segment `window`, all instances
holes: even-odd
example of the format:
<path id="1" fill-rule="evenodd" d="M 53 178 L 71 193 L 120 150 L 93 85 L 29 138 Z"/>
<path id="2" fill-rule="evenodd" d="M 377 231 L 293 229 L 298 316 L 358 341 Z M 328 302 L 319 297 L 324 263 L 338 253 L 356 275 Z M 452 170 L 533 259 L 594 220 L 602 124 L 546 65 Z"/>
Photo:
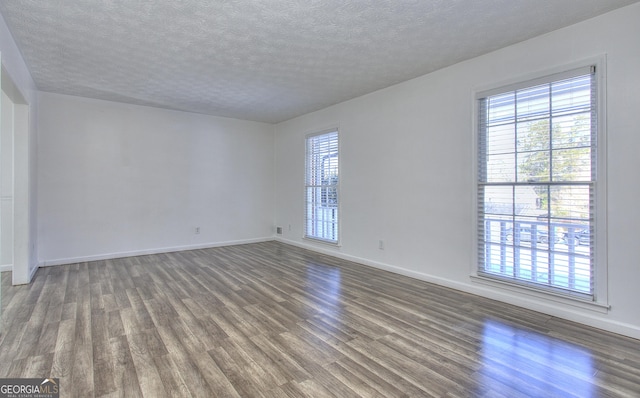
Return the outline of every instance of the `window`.
<path id="1" fill-rule="evenodd" d="M 595 249 L 597 164 L 598 126 L 595 66 L 590 66 L 507 88 L 479 94 L 478 99 L 478 275 L 571 296 L 595 300 Z"/>
<path id="2" fill-rule="evenodd" d="M 305 237 L 316 239 L 332 243 L 338 243 L 339 203 L 339 169 L 338 130 L 333 130 L 328 132 L 308 136 L 306 140 L 305 204 Z"/>

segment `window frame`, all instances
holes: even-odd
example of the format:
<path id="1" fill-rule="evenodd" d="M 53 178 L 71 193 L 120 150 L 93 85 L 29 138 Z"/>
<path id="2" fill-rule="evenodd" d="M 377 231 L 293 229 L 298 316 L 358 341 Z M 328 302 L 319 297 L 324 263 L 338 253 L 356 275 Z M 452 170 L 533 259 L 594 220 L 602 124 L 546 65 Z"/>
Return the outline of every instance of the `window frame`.
<path id="1" fill-rule="evenodd" d="M 311 133 L 305 135 L 304 146 L 304 158 L 305 167 L 304 171 L 303 216 L 303 239 L 321 243 L 333 246 L 341 246 L 341 222 L 340 179 L 341 168 L 340 165 L 340 157 L 341 147 L 340 132 L 338 127 L 334 127 Z M 338 176 L 336 184 L 308 184 L 308 173 L 310 165 L 310 160 L 309 143 L 311 139 L 321 136 L 335 134 L 337 143 L 337 152 L 335 156 L 337 159 L 337 174 Z M 335 222 L 335 231 L 336 239 L 332 239 L 310 234 L 308 227 L 310 221 L 308 216 L 309 202 L 307 197 L 309 188 L 319 188 L 321 197 L 320 202 L 323 203 L 331 196 L 329 190 L 334 190 L 335 202 L 328 206 L 322 206 L 328 208 L 332 208 L 336 211 Z"/>
<path id="2" fill-rule="evenodd" d="M 472 135 L 473 148 L 472 167 L 474 185 L 473 194 L 472 258 L 470 275 L 472 282 L 484 284 L 491 287 L 528 295 L 541 299 L 581 306 L 603 312 L 608 311 L 607 212 L 607 179 L 606 166 L 607 162 L 606 103 L 606 55 L 596 57 L 542 71 L 483 87 L 476 88 L 472 97 L 473 104 Z M 479 115 L 481 99 L 495 95 L 560 80 L 577 69 L 585 68 L 595 66 L 596 102 L 596 133 L 597 141 L 595 157 L 596 162 L 595 166 L 593 225 L 597 225 L 594 232 L 592 253 L 593 263 L 593 295 L 574 294 L 542 285 L 529 284 L 507 278 L 493 277 L 481 272 L 482 260 L 479 255 L 480 251 L 479 243 L 484 230 L 479 224 L 480 208 L 484 202 L 480 203 L 478 192 L 480 184 L 479 166 L 480 152 L 479 141 L 481 132 Z"/>

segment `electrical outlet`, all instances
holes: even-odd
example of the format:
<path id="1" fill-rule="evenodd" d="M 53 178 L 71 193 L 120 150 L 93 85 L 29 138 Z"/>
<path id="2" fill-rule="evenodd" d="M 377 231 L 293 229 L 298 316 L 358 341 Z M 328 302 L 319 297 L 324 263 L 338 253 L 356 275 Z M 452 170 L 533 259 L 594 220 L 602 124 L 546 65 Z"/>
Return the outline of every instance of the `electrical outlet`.
<path id="1" fill-rule="evenodd" d="M 283 228 L 279 226 L 277 227 L 276 228 L 276 232 L 278 235 L 282 235 L 283 231 Z"/>
<path id="2" fill-rule="evenodd" d="M 200 234 L 200 227 L 195 227 L 194 232 L 194 234 Z"/>
<path id="3" fill-rule="evenodd" d="M 384 242 L 383 240 L 379 240 L 379 248 L 380 250 L 384 250 Z"/>

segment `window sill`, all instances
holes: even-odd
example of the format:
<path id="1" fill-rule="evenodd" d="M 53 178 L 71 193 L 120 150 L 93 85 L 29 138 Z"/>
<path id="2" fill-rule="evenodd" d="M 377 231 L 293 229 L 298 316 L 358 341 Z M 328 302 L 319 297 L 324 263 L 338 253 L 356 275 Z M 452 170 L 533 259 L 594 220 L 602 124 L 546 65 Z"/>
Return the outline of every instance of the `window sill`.
<path id="1" fill-rule="evenodd" d="M 323 245 L 334 247 L 341 247 L 341 244 L 338 240 L 338 242 L 317 238 L 306 236 L 304 236 L 303 239 L 310 242 L 319 243 Z"/>
<path id="2" fill-rule="evenodd" d="M 470 278 L 472 282 L 501 289 L 507 291 L 526 295 L 532 297 L 556 303 L 568 305 L 604 314 L 608 313 L 610 307 L 608 304 L 562 294 L 551 291 L 545 291 L 531 287 L 510 282 L 472 274 Z"/>

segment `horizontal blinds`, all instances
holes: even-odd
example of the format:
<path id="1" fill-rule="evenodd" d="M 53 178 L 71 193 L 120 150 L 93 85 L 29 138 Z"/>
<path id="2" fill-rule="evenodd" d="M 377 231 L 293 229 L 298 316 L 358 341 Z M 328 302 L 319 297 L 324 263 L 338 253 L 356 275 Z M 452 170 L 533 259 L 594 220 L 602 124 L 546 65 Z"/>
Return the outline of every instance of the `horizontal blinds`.
<path id="1" fill-rule="evenodd" d="M 484 98 L 507 92 L 514 91 L 524 88 L 538 86 L 536 85 L 545 84 L 554 81 L 560 81 L 573 78 L 578 76 L 591 75 L 595 73 L 595 65 L 589 65 L 549 75 L 542 77 L 524 81 L 520 81 L 515 83 L 506 85 L 492 89 L 479 92 L 476 96 L 476 99 Z"/>
<path id="2" fill-rule="evenodd" d="M 586 67 L 498 90 L 483 93 L 478 100 L 478 255 L 479 273 L 489 276 L 561 291 L 574 295 L 594 296 L 594 231 L 596 164 L 596 89 L 594 67 Z"/>
<path id="3" fill-rule="evenodd" d="M 305 236 L 334 243 L 338 241 L 338 215 L 339 208 L 338 203 L 339 163 L 338 130 L 308 136 L 306 142 L 305 200 Z"/>

